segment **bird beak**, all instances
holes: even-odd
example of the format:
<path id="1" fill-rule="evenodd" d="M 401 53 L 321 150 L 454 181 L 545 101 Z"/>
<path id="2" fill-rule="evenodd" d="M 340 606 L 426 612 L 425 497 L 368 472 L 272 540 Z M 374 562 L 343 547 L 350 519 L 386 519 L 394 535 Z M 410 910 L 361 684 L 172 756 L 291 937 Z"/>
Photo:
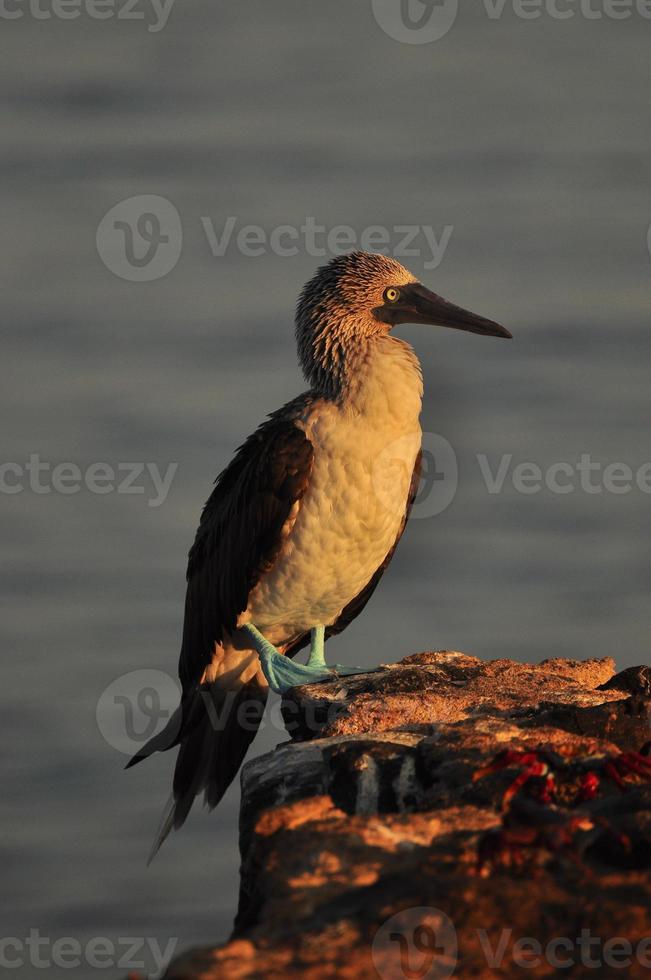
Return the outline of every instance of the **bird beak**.
<path id="1" fill-rule="evenodd" d="M 380 320 L 393 325 L 400 323 L 420 323 L 448 327 L 483 335 L 511 339 L 512 335 L 507 329 L 497 323 L 452 304 L 419 283 L 413 283 L 400 288 L 400 299 L 394 304 L 387 303 L 374 311 Z"/>

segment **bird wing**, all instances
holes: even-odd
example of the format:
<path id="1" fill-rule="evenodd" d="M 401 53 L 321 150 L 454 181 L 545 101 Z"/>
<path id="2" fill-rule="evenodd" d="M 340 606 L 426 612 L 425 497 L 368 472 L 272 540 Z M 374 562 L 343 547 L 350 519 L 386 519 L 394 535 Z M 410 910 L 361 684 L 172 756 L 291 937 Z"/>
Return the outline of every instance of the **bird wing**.
<path id="1" fill-rule="evenodd" d="M 365 587 L 344 608 L 334 624 L 326 628 L 325 634 L 326 638 L 340 633 L 360 614 L 371 597 L 391 559 L 403 534 L 417 494 L 420 481 L 422 461 L 422 450 L 419 450 L 416 458 L 411 480 L 404 516 L 396 539 L 392 547 Z M 286 648 L 285 655 L 292 657 L 306 645 L 310 636 L 306 634 L 297 639 Z"/>
<path id="2" fill-rule="evenodd" d="M 235 629 L 238 617 L 246 608 L 250 591 L 276 560 L 285 539 L 284 529 L 288 521 L 295 519 L 297 509 L 308 485 L 314 455 L 312 443 L 295 423 L 307 403 L 304 395 L 266 420 L 238 450 L 232 461 L 216 480 L 216 485 L 203 510 L 197 534 L 189 555 L 183 636 L 179 667 L 179 673 L 184 692 L 198 683 L 213 654 L 215 644 Z"/>

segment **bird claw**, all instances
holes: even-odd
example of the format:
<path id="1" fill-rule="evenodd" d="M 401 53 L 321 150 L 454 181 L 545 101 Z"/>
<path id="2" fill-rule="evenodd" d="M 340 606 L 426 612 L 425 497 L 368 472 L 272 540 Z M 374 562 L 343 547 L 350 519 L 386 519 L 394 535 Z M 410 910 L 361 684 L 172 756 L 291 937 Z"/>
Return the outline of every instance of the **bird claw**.
<path id="1" fill-rule="evenodd" d="M 341 677 L 372 672 L 372 668 L 349 666 L 337 664 L 332 666 L 327 665 L 323 658 L 322 645 L 313 646 L 308 662 L 304 664 L 298 663 L 280 653 L 262 634 L 253 624 L 247 624 L 244 628 L 248 633 L 254 647 L 258 654 L 263 673 L 271 690 L 282 695 L 294 687 L 335 680 Z"/>
<path id="2" fill-rule="evenodd" d="M 294 687 L 332 679 L 332 671 L 326 667 L 309 666 L 294 662 L 276 651 L 269 651 L 265 650 L 258 652 L 263 672 L 271 690 L 282 695 Z"/>
<path id="3" fill-rule="evenodd" d="M 259 653 L 262 669 L 271 690 L 282 695 L 294 687 L 334 680 L 340 677 L 371 672 L 372 668 L 352 667 L 338 664 L 331 666 L 324 664 L 319 665 L 301 664 L 293 661 L 276 651 L 263 650 Z"/>
<path id="4" fill-rule="evenodd" d="M 342 677 L 370 673 L 379 668 L 365 667 L 347 666 L 347 665 L 336 664 L 328 667 L 335 677 Z"/>

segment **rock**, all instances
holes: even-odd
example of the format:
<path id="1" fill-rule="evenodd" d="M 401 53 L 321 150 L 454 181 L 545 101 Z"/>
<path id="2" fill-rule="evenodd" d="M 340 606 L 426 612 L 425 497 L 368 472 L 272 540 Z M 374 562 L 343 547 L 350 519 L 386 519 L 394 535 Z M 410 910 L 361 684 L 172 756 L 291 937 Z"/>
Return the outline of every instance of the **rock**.
<path id="1" fill-rule="evenodd" d="M 296 740 L 333 735 L 357 734 L 372 731 L 425 731 L 434 723 L 453 723 L 472 716 L 487 716 L 520 708 L 536 709 L 543 700 L 580 707 L 600 704 L 609 699 L 595 689 L 613 676 L 615 667 L 613 659 L 580 661 L 548 660 L 536 665 L 522 664 L 507 660 L 485 662 L 458 652 L 442 651 L 417 654 L 371 674 L 353 676 L 325 683 L 292 689 L 283 701 L 283 716 L 288 733 Z"/>
<path id="2" fill-rule="evenodd" d="M 651 668 L 647 666 L 635 666 L 622 671 L 604 683 L 600 688 L 604 690 L 621 690 L 633 693 L 641 694 L 647 696 L 651 696 Z"/>
<path id="3" fill-rule="evenodd" d="M 294 689 L 283 700 L 283 716 L 292 740 L 243 768 L 240 837 L 242 864 L 240 903 L 232 940 L 221 948 L 192 952 L 169 966 L 167 980 L 372 978 L 521 976 L 524 969 L 534 976 L 648 977 L 651 966 L 651 701 L 644 667 L 616 674 L 613 660 L 548 660 L 535 666 L 506 660 L 484 662 L 458 652 L 421 653 L 376 672 Z"/>

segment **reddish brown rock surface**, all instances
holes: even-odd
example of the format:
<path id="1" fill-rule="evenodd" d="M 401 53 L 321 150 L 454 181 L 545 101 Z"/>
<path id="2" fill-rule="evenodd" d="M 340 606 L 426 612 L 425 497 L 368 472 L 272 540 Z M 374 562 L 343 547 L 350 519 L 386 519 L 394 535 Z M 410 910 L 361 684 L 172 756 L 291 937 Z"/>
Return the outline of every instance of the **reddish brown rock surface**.
<path id="1" fill-rule="evenodd" d="M 651 705 L 648 668 L 634 668 L 616 675 L 613 660 L 548 660 L 536 666 L 502 660 L 487 662 L 449 651 L 415 655 L 378 672 L 295 689 L 283 701 L 283 716 L 294 740 L 247 764 L 242 773 L 241 847 L 243 863 L 239 911 L 232 940 L 223 947 L 190 952 L 169 966 L 167 980 L 374 978 L 386 980 L 500 976 L 651 977 Z"/>

